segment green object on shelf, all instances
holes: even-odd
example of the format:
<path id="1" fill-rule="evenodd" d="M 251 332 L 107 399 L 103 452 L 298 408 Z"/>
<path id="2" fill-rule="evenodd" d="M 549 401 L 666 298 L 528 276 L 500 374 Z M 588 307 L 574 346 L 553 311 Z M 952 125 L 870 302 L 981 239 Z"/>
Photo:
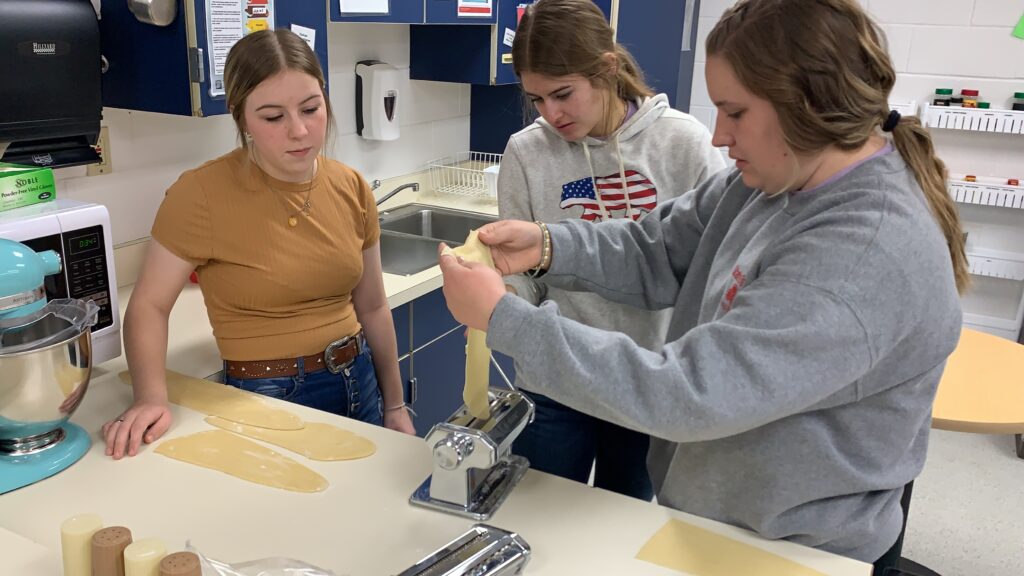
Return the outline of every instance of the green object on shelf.
<path id="1" fill-rule="evenodd" d="M 1024 92 L 1015 92 L 1014 94 L 1014 98 L 1016 99 L 1020 99 L 1024 100 Z"/>
<path id="2" fill-rule="evenodd" d="M 1020 39 L 1024 39 L 1024 15 L 1022 15 L 1012 33 L 1015 37 Z"/>
<path id="3" fill-rule="evenodd" d="M 935 90 L 935 94 L 938 95 L 948 95 L 952 96 L 953 90 L 949 88 L 940 88 Z"/>
<path id="4" fill-rule="evenodd" d="M 23 166 L 4 163 L 0 163 L 0 211 L 8 210 L 37 203 L 52 201 L 56 194 L 53 174 L 51 169 L 32 166 Z"/>
<path id="5" fill-rule="evenodd" d="M 989 109 L 990 107 L 990 103 L 988 102 L 978 102 L 977 104 L 977 108 L 982 109 Z"/>

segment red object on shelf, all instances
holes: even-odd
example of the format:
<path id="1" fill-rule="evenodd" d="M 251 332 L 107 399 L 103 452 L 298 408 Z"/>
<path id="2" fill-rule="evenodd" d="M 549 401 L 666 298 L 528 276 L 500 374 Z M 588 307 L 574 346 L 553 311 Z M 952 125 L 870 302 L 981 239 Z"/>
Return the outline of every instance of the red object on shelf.
<path id="1" fill-rule="evenodd" d="M 199 283 L 199 279 L 197 273 L 194 271 L 190 273 L 189 278 L 190 282 L 194 284 L 198 284 Z"/>
<path id="2" fill-rule="evenodd" d="M 976 176 L 972 175 L 966 175 L 964 179 L 964 181 L 969 182 L 976 182 L 977 180 Z"/>
<path id="3" fill-rule="evenodd" d="M 1008 185 L 1013 186 L 1020 186 L 1020 184 L 1019 179 L 1014 178 L 1010 178 L 1007 183 Z"/>

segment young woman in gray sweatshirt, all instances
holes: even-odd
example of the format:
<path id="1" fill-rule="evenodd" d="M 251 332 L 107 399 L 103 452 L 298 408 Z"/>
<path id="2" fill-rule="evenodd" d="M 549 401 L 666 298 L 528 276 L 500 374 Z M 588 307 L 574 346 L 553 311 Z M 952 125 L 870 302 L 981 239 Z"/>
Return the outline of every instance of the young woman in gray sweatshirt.
<path id="1" fill-rule="evenodd" d="M 514 68 L 533 107 L 541 114 L 537 121 L 510 138 L 503 157 L 497 186 L 500 218 L 552 222 L 569 219 L 593 222 L 625 218 L 638 220 L 663 202 L 690 189 L 725 166 L 720 152 L 712 146 L 709 131 L 690 115 L 671 109 L 665 94 L 654 95 L 630 54 L 613 39 L 614 33 L 601 11 L 591 0 L 541 0 L 525 9 L 512 48 Z M 517 438 L 512 451 L 529 459 L 531 467 L 585 483 L 594 468 L 594 486 L 646 500 L 652 499 L 653 491 L 646 465 L 649 436 L 579 411 L 547 397 L 527 392 L 536 404 L 535 422 Z M 507 277 L 508 288 L 533 304 L 556 302 L 562 316 L 596 328 L 623 333 L 645 349 L 658 350 L 664 345 L 670 310 L 652 311 L 614 302 L 596 294 L 569 291 L 540 284 L 524 276 Z M 539 389 L 529 370 L 517 371 L 517 385 L 527 391 Z"/>
<path id="2" fill-rule="evenodd" d="M 961 320 L 958 294 L 969 282 L 957 210 L 945 187 L 945 170 L 918 118 L 902 118 L 887 107 L 895 76 L 882 34 L 855 0 L 741 0 L 726 12 L 708 37 L 706 75 L 710 97 L 720 110 L 713 142 L 729 148 L 737 169 L 719 173 L 696 189 L 661 205 L 640 221 L 533 223 L 509 220 L 484 227 L 479 234 L 503 274 L 539 268 L 544 283 L 653 309 L 673 307 L 666 345 L 647 351 L 622 334 L 588 327 L 559 316 L 553 302 L 538 307 L 505 292 L 503 280 L 491 269 L 441 257 L 446 299 L 456 319 L 487 332 L 489 346 L 514 358 L 541 393 L 580 410 L 654 435 L 647 460 L 660 504 L 750 529 L 768 538 L 790 540 L 873 563 L 879 575 L 899 557 L 902 489 L 920 473 L 926 454 L 932 402 L 947 358 L 958 342 Z"/>

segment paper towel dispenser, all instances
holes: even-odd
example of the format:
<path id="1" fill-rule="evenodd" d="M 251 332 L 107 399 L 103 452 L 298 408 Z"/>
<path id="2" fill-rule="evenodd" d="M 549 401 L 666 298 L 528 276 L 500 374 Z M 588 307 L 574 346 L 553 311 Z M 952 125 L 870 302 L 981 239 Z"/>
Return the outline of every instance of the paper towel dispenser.
<path id="1" fill-rule="evenodd" d="M 90 0 L 1 0 L 0 5 L 0 162 L 55 167 L 96 163 L 101 160 L 93 148 L 99 135 L 102 116 L 100 35 L 96 13 Z"/>

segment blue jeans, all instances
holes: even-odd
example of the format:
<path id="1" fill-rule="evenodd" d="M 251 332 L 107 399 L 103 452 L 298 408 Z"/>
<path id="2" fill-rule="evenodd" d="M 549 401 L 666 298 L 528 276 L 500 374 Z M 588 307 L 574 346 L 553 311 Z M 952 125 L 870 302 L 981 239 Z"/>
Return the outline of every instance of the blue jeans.
<path id="1" fill-rule="evenodd" d="M 298 359 L 298 375 L 269 378 L 239 379 L 227 376 L 225 367 L 225 384 L 251 392 L 296 403 L 302 405 L 378 425 L 383 425 L 383 407 L 370 349 L 368 344 L 351 364 L 335 375 L 325 368 L 306 373 L 302 358 Z"/>
<path id="2" fill-rule="evenodd" d="M 587 482 L 594 465 L 594 486 L 648 501 L 654 496 L 645 461 L 649 445 L 649 436 L 590 416 L 563 405 L 545 396 L 520 390 L 536 403 L 535 421 L 525 428 L 512 446 L 512 452 L 527 458 L 532 468 L 583 483 Z"/>

